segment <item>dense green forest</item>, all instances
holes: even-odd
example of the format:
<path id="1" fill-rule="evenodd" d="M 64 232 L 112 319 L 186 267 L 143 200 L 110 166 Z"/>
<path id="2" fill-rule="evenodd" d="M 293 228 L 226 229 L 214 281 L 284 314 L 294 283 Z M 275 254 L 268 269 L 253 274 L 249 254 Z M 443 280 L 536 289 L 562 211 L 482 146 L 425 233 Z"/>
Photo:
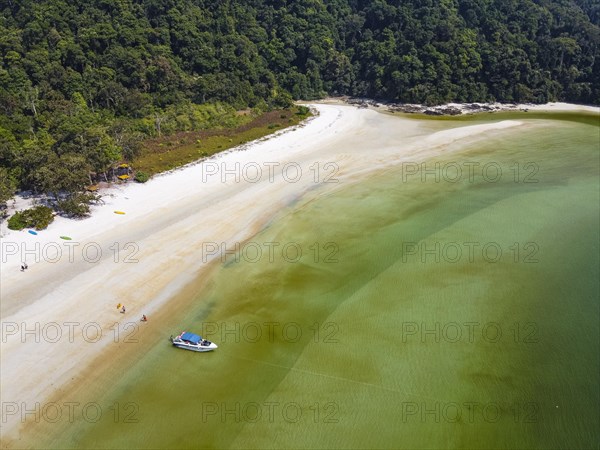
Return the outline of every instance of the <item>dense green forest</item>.
<path id="1" fill-rule="evenodd" d="M 296 0 L 3 0 L 0 4 L 0 203 L 4 203 L 19 188 L 59 196 L 68 193 L 66 200 L 81 199 L 80 190 L 99 174 L 104 174 L 119 161 L 133 161 L 144 139 L 178 131 L 203 129 L 223 125 L 237 126 L 235 110 L 250 108 L 259 111 L 290 106 L 292 99 L 313 99 L 328 95 L 349 95 L 430 104 L 458 101 L 544 102 L 557 100 L 600 105 L 600 7 L 597 0 Z"/>

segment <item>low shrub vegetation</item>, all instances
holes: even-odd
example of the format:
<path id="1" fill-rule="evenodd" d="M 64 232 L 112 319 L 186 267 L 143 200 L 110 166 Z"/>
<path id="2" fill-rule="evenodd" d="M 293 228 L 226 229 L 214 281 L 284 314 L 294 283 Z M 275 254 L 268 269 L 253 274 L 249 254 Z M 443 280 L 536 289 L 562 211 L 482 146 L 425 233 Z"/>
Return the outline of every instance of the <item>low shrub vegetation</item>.
<path id="1" fill-rule="evenodd" d="M 52 209 L 46 206 L 38 206 L 33 208 L 15 213 L 8 221 L 8 228 L 14 230 L 21 230 L 25 228 L 34 228 L 37 230 L 42 230 L 48 227 L 50 223 L 52 223 L 54 219 L 54 215 Z"/>

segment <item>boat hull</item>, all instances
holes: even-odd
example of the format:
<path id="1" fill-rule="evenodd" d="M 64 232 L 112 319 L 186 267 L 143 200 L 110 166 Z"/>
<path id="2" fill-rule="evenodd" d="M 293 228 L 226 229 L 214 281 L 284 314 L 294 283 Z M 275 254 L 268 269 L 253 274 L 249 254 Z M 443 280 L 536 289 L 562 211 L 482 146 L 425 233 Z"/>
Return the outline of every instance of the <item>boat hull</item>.
<path id="1" fill-rule="evenodd" d="M 188 345 L 180 343 L 173 342 L 173 346 L 183 349 L 198 352 L 206 352 L 215 350 L 218 346 L 214 343 L 209 346 L 200 346 Z"/>

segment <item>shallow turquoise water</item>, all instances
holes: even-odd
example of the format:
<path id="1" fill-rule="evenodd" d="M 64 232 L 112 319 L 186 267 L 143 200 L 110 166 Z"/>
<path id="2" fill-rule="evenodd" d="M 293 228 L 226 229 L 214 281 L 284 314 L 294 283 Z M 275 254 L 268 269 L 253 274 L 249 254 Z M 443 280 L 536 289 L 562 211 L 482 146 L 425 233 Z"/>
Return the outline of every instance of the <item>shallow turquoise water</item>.
<path id="1" fill-rule="evenodd" d="M 221 345 L 215 353 L 201 355 L 174 350 L 162 342 L 148 344 L 149 351 L 122 371 L 119 379 L 106 393 L 93 397 L 104 404 L 136 404 L 133 424 L 106 414 L 97 424 L 79 420 L 65 433 L 47 438 L 53 447 L 116 448 L 587 448 L 598 445 L 599 349 L 599 127 L 584 122 L 544 119 L 523 130 L 496 133 L 444 158 L 427 162 L 428 176 L 407 175 L 408 166 L 397 166 L 310 202 L 299 201 L 249 243 L 239 262 L 232 258 L 217 272 L 209 288 L 198 293 L 191 310 L 172 322 L 201 333 Z M 476 167 L 473 173 L 457 176 L 456 167 Z M 254 261 L 259 247 L 263 256 Z"/>

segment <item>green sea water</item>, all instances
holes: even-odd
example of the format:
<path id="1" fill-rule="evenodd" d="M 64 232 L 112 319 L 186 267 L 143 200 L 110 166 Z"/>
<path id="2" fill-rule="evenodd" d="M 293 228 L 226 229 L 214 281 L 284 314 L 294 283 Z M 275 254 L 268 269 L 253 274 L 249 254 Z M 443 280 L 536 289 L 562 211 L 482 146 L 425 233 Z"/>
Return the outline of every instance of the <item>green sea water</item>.
<path id="1" fill-rule="evenodd" d="M 172 349 L 165 340 L 149 342 L 128 367 L 121 368 L 111 387 L 94 392 L 96 402 L 117 406 L 118 416 L 106 413 L 97 421 L 77 420 L 59 434 L 43 436 L 43 446 L 93 448 L 596 448 L 599 441 L 599 200 L 599 125 L 582 116 L 536 118 L 504 115 L 528 122 L 526 127 L 498 132 L 421 166 L 402 164 L 311 199 L 299 199 L 241 250 L 218 269 L 208 287 L 198 292 L 187 311 L 163 326 L 173 332 L 188 328 L 220 344 L 217 351 L 203 355 Z M 493 119 L 476 117 L 465 120 L 430 121 L 430 127 L 439 129 Z"/>

